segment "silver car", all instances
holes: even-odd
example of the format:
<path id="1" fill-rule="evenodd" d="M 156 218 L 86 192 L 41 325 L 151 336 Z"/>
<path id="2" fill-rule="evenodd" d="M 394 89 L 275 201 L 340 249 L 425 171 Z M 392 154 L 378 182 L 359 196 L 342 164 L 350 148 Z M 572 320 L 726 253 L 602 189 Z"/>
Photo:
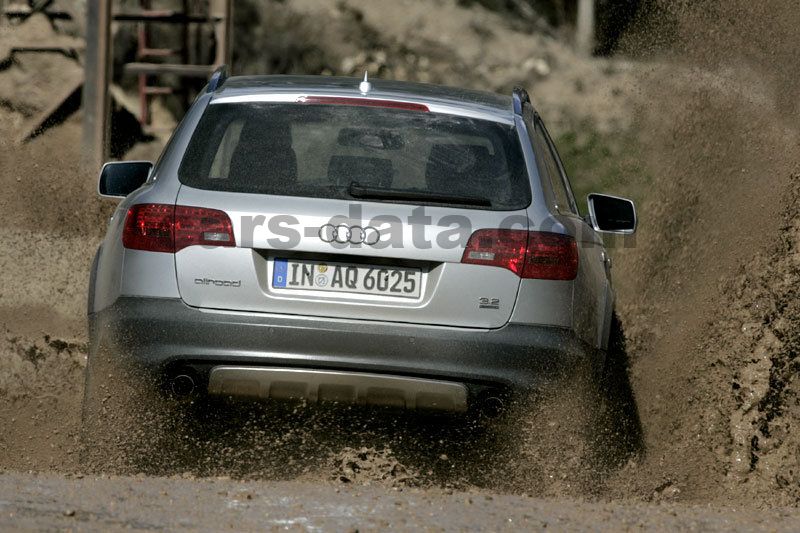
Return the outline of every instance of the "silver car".
<path id="1" fill-rule="evenodd" d="M 227 77 L 221 68 L 193 104 L 157 162 L 118 162 L 105 164 L 98 183 L 101 196 L 121 199 L 92 268 L 89 299 L 90 361 L 102 349 L 153 373 L 174 393 L 340 402 L 464 412 L 502 401 L 556 380 L 583 364 L 602 369 L 615 307 L 609 260 L 600 233 L 634 233 L 637 218 L 631 201 L 604 195 L 588 196 L 589 215 L 582 218 L 554 144 L 526 92 L 518 88 L 509 96 L 429 85 L 378 80 L 307 76 Z"/>

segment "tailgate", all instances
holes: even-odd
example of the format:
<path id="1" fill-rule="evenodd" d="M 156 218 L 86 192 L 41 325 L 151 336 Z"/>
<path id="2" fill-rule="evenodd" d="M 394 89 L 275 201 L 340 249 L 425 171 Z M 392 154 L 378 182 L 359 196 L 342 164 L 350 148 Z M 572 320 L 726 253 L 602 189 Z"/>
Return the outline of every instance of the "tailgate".
<path id="1" fill-rule="evenodd" d="M 180 295 L 189 306 L 213 309 L 482 328 L 497 328 L 508 322 L 515 302 L 521 278 L 506 269 L 460 263 L 468 236 L 477 229 L 502 227 L 513 216 L 526 221 L 525 213 L 431 207 L 420 208 L 406 205 L 205 191 L 182 186 L 178 199 L 180 205 L 201 205 L 226 212 L 232 218 L 236 247 L 192 246 L 179 251 L 175 257 Z M 380 235 L 380 241 L 373 243 L 373 229 Z M 339 243 L 349 234 L 351 242 Z"/>

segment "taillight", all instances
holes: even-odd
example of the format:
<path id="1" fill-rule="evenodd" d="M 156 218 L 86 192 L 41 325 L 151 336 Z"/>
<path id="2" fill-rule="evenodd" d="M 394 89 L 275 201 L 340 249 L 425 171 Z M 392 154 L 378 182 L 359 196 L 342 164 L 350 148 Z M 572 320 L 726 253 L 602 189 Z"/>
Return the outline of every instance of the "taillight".
<path id="1" fill-rule="evenodd" d="M 159 204 L 139 204 L 129 208 L 125 221 L 122 237 L 124 248 L 157 252 L 174 252 L 174 206 Z"/>
<path id="2" fill-rule="evenodd" d="M 198 207 L 175 206 L 175 252 L 192 245 L 200 245 L 234 247 L 235 243 L 231 220 L 225 212 L 217 210 Z"/>
<path id="3" fill-rule="evenodd" d="M 522 277 L 533 279 L 562 280 L 572 280 L 577 276 L 579 260 L 576 241 L 573 237 L 561 234 L 541 232 L 528 232 L 528 248 Z"/>
<path id="4" fill-rule="evenodd" d="M 518 275 L 522 276 L 527 248 L 528 232 L 523 230 L 484 229 L 474 232 L 468 242 L 462 258 L 462 263 L 478 264 L 506 268 Z"/>
<path id="5" fill-rule="evenodd" d="M 468 242 L 462 258 L 462 263 L 477 264 L 505 268 L 526 279 L 571 280 L 577 276 L 578 266 L 578 254 L 576 242 L 571 236 L 553 233 L 539 232 L 530 232 L 522 230 L 483 229 L 473 233 Z"/>
<path id="6" fill-rule="evenodd" d="M 189 246 L 196 245 L 221 246 L 235 247 L 235 240 L 230 219 L 224 211 L 197 207 L 177 206 L 161 204 L 137 204 L 128 209 L 123 231 L 123 244 L 126 248 L 157 252 L 175 253 Z"/>

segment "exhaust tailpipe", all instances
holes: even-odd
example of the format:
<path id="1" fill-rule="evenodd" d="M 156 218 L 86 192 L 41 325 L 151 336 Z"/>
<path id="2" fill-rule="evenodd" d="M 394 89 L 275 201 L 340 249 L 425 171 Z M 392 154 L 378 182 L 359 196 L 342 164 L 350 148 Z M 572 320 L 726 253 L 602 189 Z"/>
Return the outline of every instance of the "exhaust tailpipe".
<path id="1" fill-rule="evenodd" d="M 172 393 L 177 396 L 184 397 L 191 395 L 195 389 L 195 382 L 193 378 L 186 374 L 180 374 L 173 378 L 170 385 Z"/>
<path id="2" fill-rule="evenodd" d="M 481 406 L 481 414 L 487 418 L 493 419 L 499 417 L 505 409 L 505 402 L 501 399 L 495 396 L 491 396 L 484 399 Z"/>

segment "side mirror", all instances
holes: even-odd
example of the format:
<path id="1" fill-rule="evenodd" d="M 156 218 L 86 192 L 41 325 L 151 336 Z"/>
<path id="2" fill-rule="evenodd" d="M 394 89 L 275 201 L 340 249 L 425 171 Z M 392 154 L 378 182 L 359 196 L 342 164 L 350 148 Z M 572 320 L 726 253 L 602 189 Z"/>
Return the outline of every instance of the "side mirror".
<path id="1" fill-rule="evenodd" d="M 632 234 L 636 231 L 637 223 L 637 217 L 634 202 L 628 199 L 601 194 L 597 194 L 593 193 L 588 195 L 587 201 L 593 228 L 599 232 L 623 234 Z"/>
<path id="2" fill-rule="evenodd" d="M 152 162 L 142 161 L 126 161 L 122 162 L 110 162 L 105 164 L 101 171 L 98 186 L 98 191 L 101 196 L 115 198 L 123 198 L 143 185 L 147 180 L 153 167 Z"/>

